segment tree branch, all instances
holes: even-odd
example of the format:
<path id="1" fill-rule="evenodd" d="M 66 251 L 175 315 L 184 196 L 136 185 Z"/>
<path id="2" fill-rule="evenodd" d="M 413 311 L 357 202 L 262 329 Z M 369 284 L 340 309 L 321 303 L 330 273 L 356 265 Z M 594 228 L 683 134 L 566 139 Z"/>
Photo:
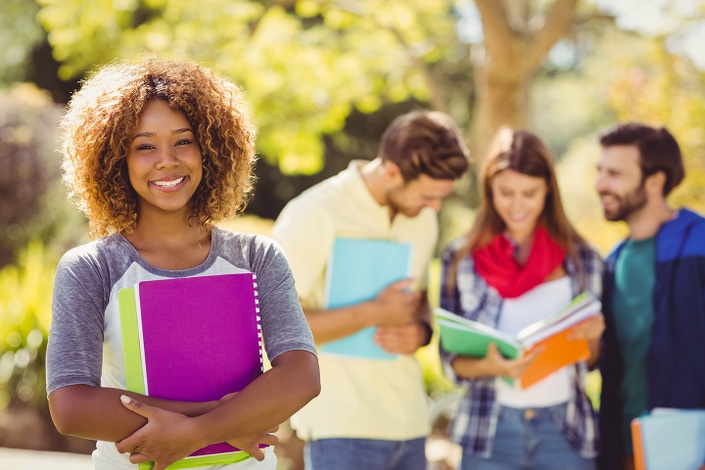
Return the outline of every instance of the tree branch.
<path id="1" fill-rule="evenodd" d="M 478 10 L 480 13 L 483 26 L 483 30 L 485 46 L 491 56 L 495 57 L 503 54 L 500 52 L 508 47 L 508 43 L 512 42 L 515 35 L 515 31 L 511 27 L 505 10 L 500 0 L 476 0 L 475 2 Z"/>
<path id="2" fill-rule="evenodd" d="M 528 50 L 527 65 L 533 69 L 539 65 L 548 52 L 570 29 L 573 23 L 576 7 L 579 0 L 556 0 L 546 16 L 543 27 L 539 30 L 532 34 L 532 45 Z"/>
<path id="3" fill-rule="evenodd" d="M 393 34 L 404 48 L 408 56 L 412 61 L 417 69 L 421 71 L 429 87 L 431 93 L 430 100 L 433 109 L 448 113 L 448 107 L 441 91 L 442 87 L 438 82 L 426 63 L 419 56 L 414 50 L 413 46 L 409 44 L 398 29 L 393 27 L 386 28 Z"/>

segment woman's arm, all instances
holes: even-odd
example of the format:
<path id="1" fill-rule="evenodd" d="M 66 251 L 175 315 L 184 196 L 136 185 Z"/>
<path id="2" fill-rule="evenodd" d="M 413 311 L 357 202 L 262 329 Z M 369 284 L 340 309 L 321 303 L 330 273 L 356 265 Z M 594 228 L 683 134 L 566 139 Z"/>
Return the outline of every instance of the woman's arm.
<path id="1" fill-rule="evenodd" d="M 58 389 L 51 393 L 48 398 L 51 415 L 57 429 L 62 434 L 87 439 L 114 442 L 125 438 L 146 424 L 146 419 L 125 409 L 120 400 L 122 394 L 138 399 L 146 404 L 189 416 L 198 416 L 215 408 L 219 402 L 207 402 L 201 403 L 181 402 L 159 399 L 117 389 L 97 387 L 85 385 L 73 385 Z"/>
<path id="2" fill-rule="evenodd" d="M 131 453 L 130 461 L 134 463 L 156 461 L 155 470 L 160 470 L 200 448 L 213 443 L 235 440 L 254 435 L 263 435 L 270 429 L 282 423 L 317 395 L 320 391 L 318 364 L 316 356 L 308 352 L 296 350 L 281 354 L 272 361 L 272 368 L 255 380 L 242 391 L 205 414 L 191 418 L 174 413 L 155 413 L 148 407 L 142 407 L 140 402 L 134 400 L 125 404 L 139 419 L 145 419 L 139 413 L 149 418 L 148 424 L 117 444 L 118 451 Z"/>
<path id="3" fill-rule="evenodd" d="M 470 379 L 491 376 L 500 376 L 515 379 L 519 378 L 535 358 L 543 351 L 539 347 L 528 354 L 518 359 L 507 359 L 502 356 L 495 343 L 489 343 L 488 350 L 486 356 L 482 358 L 476 358 L 465 356 L 458 356 L 451 362 L 451 366 L 456 375 L 463 378 Z"/>

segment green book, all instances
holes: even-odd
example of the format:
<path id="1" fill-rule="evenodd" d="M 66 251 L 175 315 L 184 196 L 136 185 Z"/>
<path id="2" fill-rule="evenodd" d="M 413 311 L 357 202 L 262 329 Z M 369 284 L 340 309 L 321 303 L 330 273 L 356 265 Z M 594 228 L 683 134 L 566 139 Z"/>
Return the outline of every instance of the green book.
<path id="1" fill-rule="evenodd" d="M 435 320 L 440 330 L 440 338 L 441 344 L 445 350 L 451 353 L 474 357 L 485 357 L 490 343 L 495 343 L 502 355 L 508 358 L 518 358 L 523 349 L 518 340 L 514 337 L 482 323 L 467 319 L 441 308 L 435 308 L 434 313 Z"/>

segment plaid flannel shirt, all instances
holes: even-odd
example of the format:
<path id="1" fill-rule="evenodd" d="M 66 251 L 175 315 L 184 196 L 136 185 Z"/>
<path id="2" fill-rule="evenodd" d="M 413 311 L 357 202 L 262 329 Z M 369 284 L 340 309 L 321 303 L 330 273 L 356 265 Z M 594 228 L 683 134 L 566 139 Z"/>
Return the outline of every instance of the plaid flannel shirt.
<path id="1" fill-rule="evenodd" d="M 452 440 L 462 446 L 465 452 L 480 457 L 488 458 L 492 455 L 494 438 L 499 410 L 499 404 L 495 398 L 495 377 L 467 379 L 456 376 L 450 364 L 457 356 L 447 353 L 441 346 L 440 353 L 445 373 L 458 384 L 468 388 L 450 424 L 450 435 Z M 440 300 L 440 307 L 464 317 L 493 327 L 497 326 L 503 299 L 497 291 L 488 285 L 475 269 L 473 258 L 468 255 L 457 264 L 457 274 L 454 288 L 450 291 L 448 281 L 451 277 L 455 255 L 467 240 L 462 239 L 454 242 L 446 249 L 442 257 L 442 274 Z M 587 369 L 585 362 L 571 367 L 572 394 L 567 406 L 563 433 L 577 452 L 584 458 L 596 457 L 599 442 L 597 428 L 596 415 L 586 394 L 584 386 Z M 581 271 L 571 256 L 566 256 L 563 266 L 571 281 L 571 286 L 574 296 L 586 290 L 600 297 L 602 288 L 603 261 L 598 253 L 588 246 L 577 245 L 576 252 Z"/>

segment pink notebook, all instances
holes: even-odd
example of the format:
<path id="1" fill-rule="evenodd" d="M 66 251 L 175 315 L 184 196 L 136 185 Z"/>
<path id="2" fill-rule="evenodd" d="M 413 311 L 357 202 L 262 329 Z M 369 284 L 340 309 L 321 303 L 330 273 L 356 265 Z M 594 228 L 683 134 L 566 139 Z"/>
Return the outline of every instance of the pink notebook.
<path id="1" fill-rule="evenodd" d="M 133 289 L 123 289 L 118 293 L 119 298 L 127 383 L 128 390 L 155 397 L 186 401 L 202 401 L 217 400 L 229 393 L 241 390 L 263 372 L 262 340 L 259 312 L 256 277 L 252 272 L 138 282 Z M 224 442 L 201 449 L 171 468 L 192 468 L 198 466 L 233 463 L 249 456 Z"/>

